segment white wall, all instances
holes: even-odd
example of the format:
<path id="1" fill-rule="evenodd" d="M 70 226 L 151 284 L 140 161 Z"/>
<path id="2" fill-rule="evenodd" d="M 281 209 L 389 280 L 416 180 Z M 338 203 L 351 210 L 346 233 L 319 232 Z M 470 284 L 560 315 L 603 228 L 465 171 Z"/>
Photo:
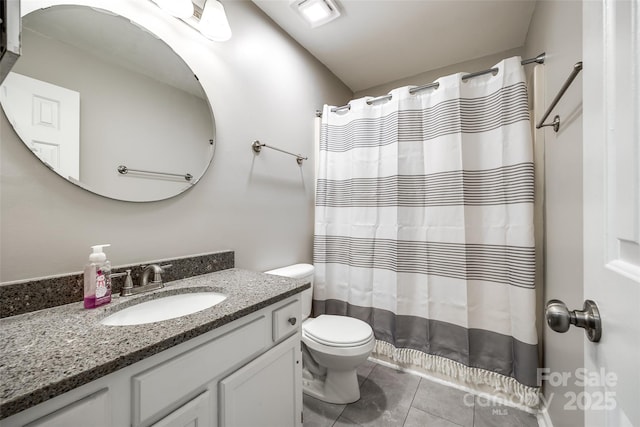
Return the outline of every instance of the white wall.
<path id="1" fill-rule="evenodd" d="M 194 188 L 174 198 L 160 202 L 136 203 L 114 201 L 90 193 L 70 184 L 47 169 L 26 149 L 1 113 L 0 122 L 0 281 L 4 282 L 79 271 L 85 263 L 91 244 L 112 243 L 107 255 L 115 265 L 228 249 L 236 250 L 236 266 L 260 271 L 296 262 L 311 262 L 312 251 L 313 209 L 313 135 L 315 111 L 324 103 L 343 104 L 352 97 L 352 92 L 321 64 L 277 27 L 249 1 L 224 2 L 233 33 L 232 39 L 224 43 L 209 42 L 182 23 L 161 13 L 151 1 L 111 0 L 108 6 L 123 16 L 132 17 L 168 42 L 197 74 L 210 100 L 216 121 L 217 147 L 212 167 Z M 268 149 L 256 156 L 250 147 L 254 138 L 310 157 L 300 168 L 294 158 Z M 86 4 L 106 4 L 98 0 L 77 0 Z M 36 7 L 34 0 L 22 7 Z"/>
<path id="2" fill-rule="evenodd" d="M 545 152 L 545 246 L 544 300 L 559 299 L 565 302 L 570 309 L 583 308 L 582 210 L 582 77 L 579 75 L 555 109 L 548 121 L 558 113 L 561 117 L 562 123 L 558 134 L 548 127 L 544 129 Z M 582 58 L 582 5 L 580 1 L 550 1 L 544 0 L 537 3 L 526 41 L 524 54 L 528 57 L 546 51 L 545 70 L 546 83 L 544 88 L 545 110 L 571 72 L 573 65 Z M 553 372 L 568 372 L 574 378 L 575 370 L 583 365 L 583 350 L 584 330 L 572 327 L 567 333 L 561 334 L 552 331 L 544 324 L 543 333 L 543 364 Z M 570 427 L 584 425 L 584 416 L 581 411 L 563 409 L 568 400 L 564 395 L 568 391 L 578 393 L 582 391 L 582 387 L 576 387 L 571 379 L 567 385 L 554 387 L 547 383 L 543 386 L 545 397 L 550 403 L 548 411 L 554 427 Z M 542 308 L 539 313 L 543 317 Z"/>

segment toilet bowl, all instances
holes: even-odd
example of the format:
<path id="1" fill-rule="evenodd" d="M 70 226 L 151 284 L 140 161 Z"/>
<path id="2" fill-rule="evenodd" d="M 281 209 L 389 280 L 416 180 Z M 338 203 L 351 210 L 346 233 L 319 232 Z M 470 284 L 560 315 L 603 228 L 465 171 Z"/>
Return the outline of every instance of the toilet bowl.
<path id="1" fill-rule="evenodd" d="M 312 288 L 302 292 L 302 311 L 303 392 L 320 400 L 330 403 L 343 404 L 355 402 L 361 397 L 356 373 L 357 367 L 367 360 L 375 344 L 375 338 L 371 327 L 361 320 L 346 316 L 322 315 L 315 318 L 309 318 L 311 312 L 314 267 L 309 264 L 298 264 L 269 271 L 265 273 L 288 277 L 309 279 Z"/>

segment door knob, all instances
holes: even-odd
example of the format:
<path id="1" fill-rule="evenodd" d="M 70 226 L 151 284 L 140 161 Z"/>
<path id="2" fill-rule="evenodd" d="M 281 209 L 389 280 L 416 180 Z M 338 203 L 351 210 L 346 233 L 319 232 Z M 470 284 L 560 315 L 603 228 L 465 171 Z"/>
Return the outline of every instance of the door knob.
<path id="1" fill-rule="evenodd" d="M 545 309 L 545 316 L 547 323 L 552 330 L 562 333 L 566 332 L 572 324 L 578 327 L 584 328 L 588 339 L 593 342 L 597 342 L 600 340 L 602 331 L 601 322 L 599 311 L 595 302 L 591 300 L 585 300 L 582 312 L 578 310 L 569 311 L 565 303 L 559 300 L 554 299 L 547 302 Z"/>

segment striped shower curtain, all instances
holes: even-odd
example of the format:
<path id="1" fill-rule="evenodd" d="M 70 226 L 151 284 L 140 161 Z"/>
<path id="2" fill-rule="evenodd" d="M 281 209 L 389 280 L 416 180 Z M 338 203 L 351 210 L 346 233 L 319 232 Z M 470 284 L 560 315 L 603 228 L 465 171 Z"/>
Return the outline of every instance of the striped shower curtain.
<path id="1" fill-rule="evenodd" d="M 393 90 L 389 101 L 369 103 L 370 97 L 350 101 L 350 109 L 332 113 L 330 105 L 324 107 L 321 132 L 315 215 L 314 262 L 316 268 L 313 314 L 343 314 L 364 320 L 373 327 L 377 340 L 374 353 L 401 364 L 446 375 L 469 384 L 486 386 L 525 405 L 536 406 L 538 399 L 536 376 L 538 360 L 535 312 L 533 216 L 534 188 L 533 158 L 526 87 L 519 56 L 497 63 L 498 73 L 462 80 L 462 73 L 439 78 L 439 87 L 410 94 L 408 86 Z"/>

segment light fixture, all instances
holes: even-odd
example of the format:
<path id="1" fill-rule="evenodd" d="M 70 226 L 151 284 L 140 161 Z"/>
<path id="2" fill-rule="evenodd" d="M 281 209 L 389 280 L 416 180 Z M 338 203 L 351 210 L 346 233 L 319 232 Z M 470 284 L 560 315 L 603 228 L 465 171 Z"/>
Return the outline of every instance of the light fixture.
<path id="1" fill-rule="evenodd" d="M 217 0 L 207 0 L 202 13 L 198 26 L 198 30 L 206 37 L 214 41 L 226 41 L 231 38 L 232 34 L 223 5 Z"/>
<path id="2" fill-rule="evenodd" d="M 153 0 L 159 7 L 168 13 L 175 17 L 184 19 L 189 17 L 193 15 L 194 11 L 193 4 L 190 0 Z"/>
<path id="3" fill-rule="evenodd" d="M 223 5 L 217 0 L 150 0 L 155 3 L 162 9 L 173 16 L 178 18 L 196 30 L 209 39 L 215 41 L 226 41 L 230 39 L 232 34 Z"/>
<path id="4" fill-rule="evenodd" d="M 341 14 L 333 0 L 290 0 L 290 6 L 313 28 L 323 25 L 339 17 Z"/>

